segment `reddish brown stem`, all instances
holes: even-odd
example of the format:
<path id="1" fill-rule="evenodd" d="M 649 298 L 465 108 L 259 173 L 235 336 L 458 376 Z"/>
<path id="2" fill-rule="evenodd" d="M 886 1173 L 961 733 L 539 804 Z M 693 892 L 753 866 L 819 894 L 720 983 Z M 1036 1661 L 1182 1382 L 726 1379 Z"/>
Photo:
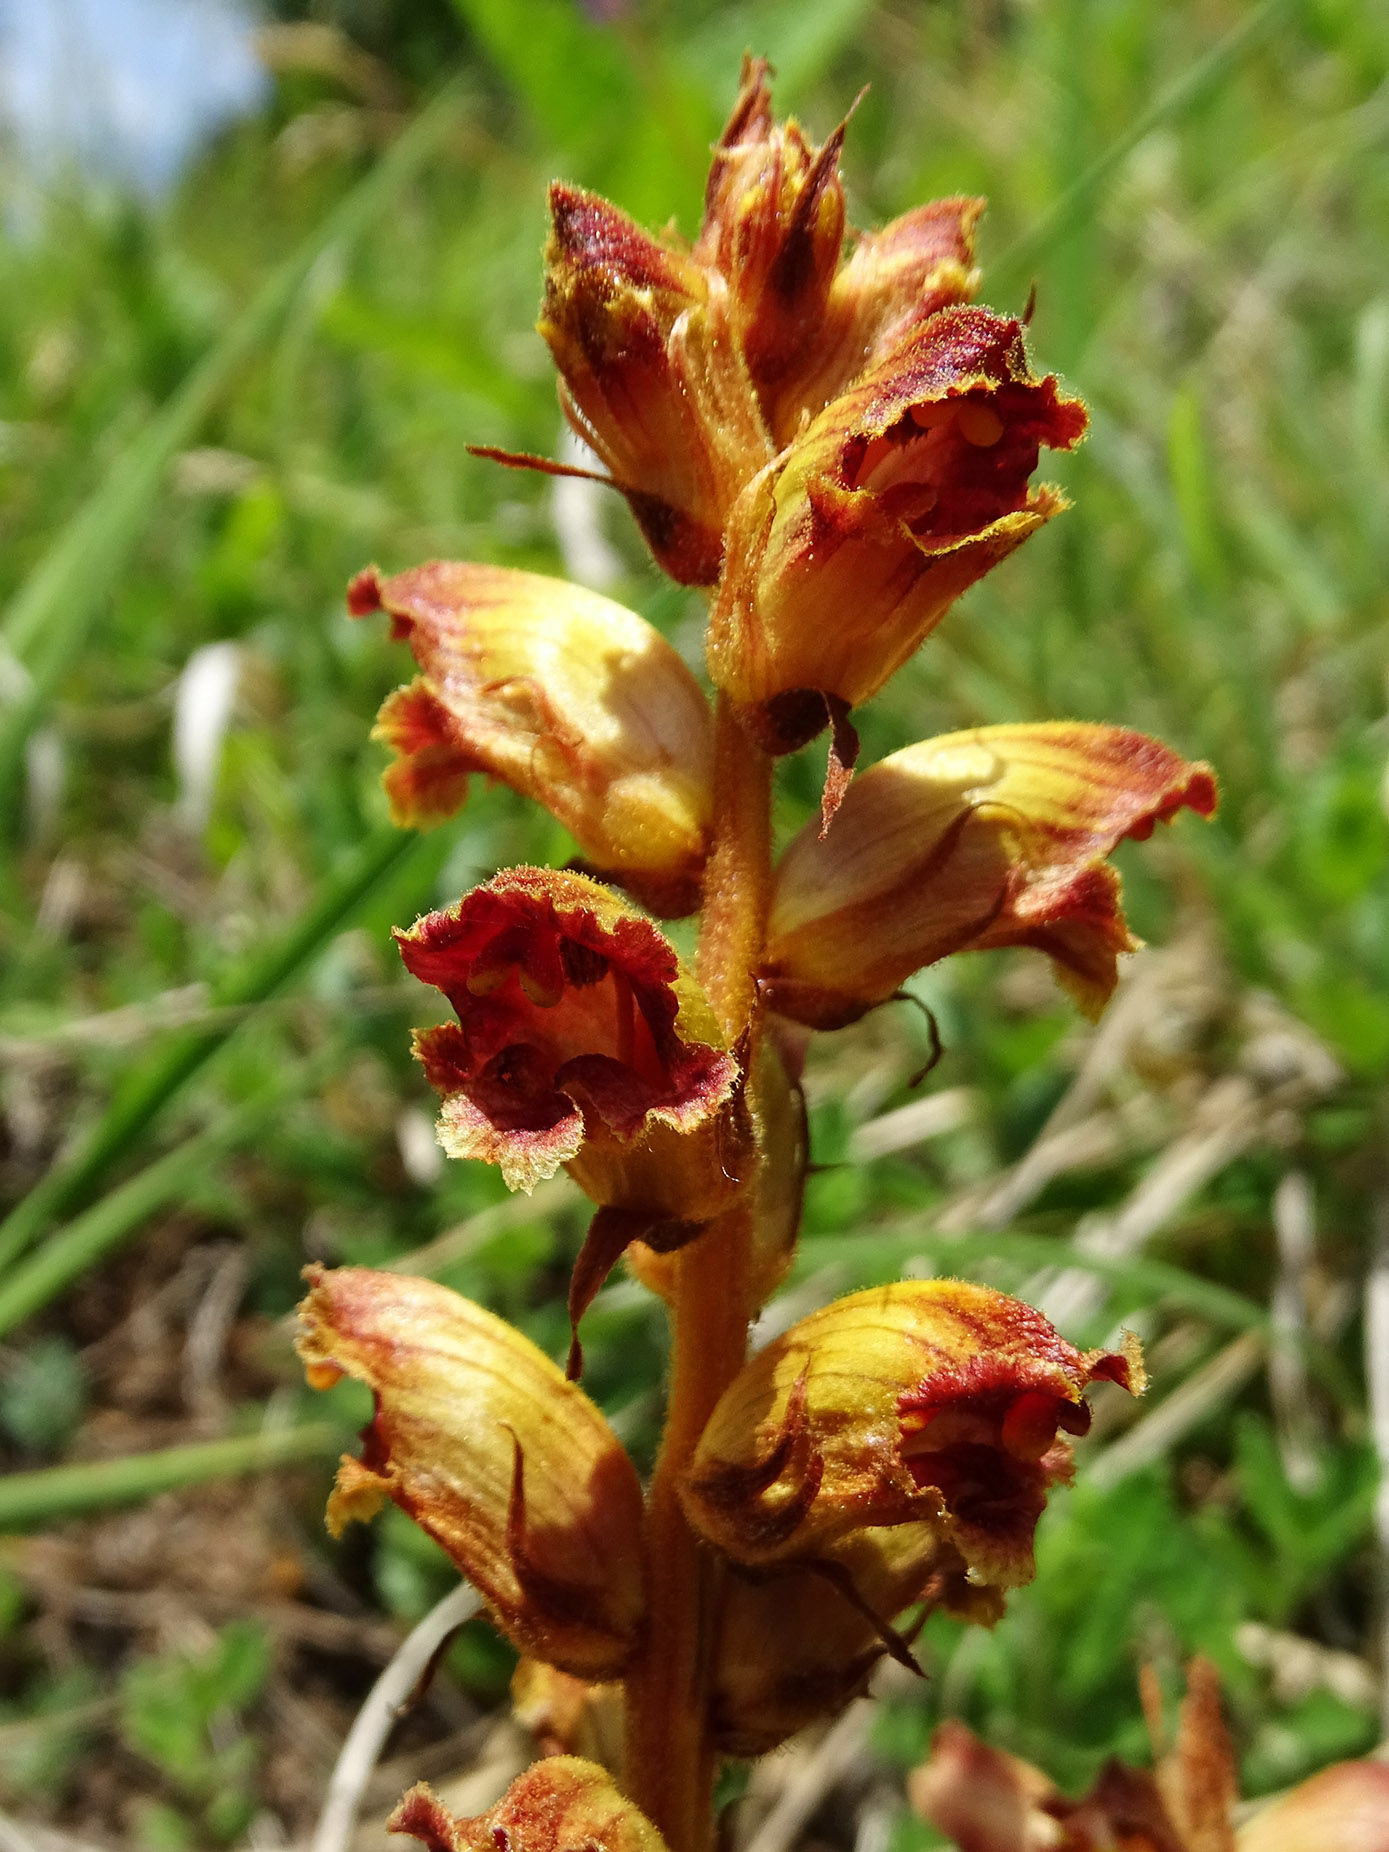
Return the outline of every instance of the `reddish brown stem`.
<path id="1" fill-rule="evenodd" d="M 676 1489 L 715 1403 L 745 1361 L 748 1320 L 749 1190 L 742 1201 L 678 1257 L 672 1304 L 672 1365 L 666 1428 L 648 1499 L 650 1597 L 647 1647 L 628 1680 L 626 1693 L 627 1781 L 633 1797 L 663 1833 L 673 1852 L 707 1852 L 713 1841 L 712 1789 L 716 1758 L 707 1724 L 710 1657 L 717 1627 L 720 1577 L 685 1522 Z M 715 773 L 715 838 L 706 873 L 697 972 L 728 1039 L 751 1059 L 758 1026 L 755 976 L 764 943 L 770 878 L 771 761 L 744 733 L 727 702 L 720 700 Z"/>

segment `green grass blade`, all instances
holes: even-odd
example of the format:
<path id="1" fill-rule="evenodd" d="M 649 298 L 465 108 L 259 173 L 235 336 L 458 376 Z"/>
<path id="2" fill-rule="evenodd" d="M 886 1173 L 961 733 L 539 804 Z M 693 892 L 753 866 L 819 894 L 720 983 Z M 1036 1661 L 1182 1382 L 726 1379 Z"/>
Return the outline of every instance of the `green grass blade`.
<path id="1" fill-rule="evenodd" d="M 137 1139 L 171 1097 L 241 1026 L 241 1018 L 230 1018 L 200 1032 L 177 1036 L 137 1066 L 76 1150 L 56 1164 L 0 1225 L 0 1269 L 7 1266 L 34 1241 L 48 1223 L 74 1206 Z M 317 899 L 278 942 L 229 974 L 212 992 L 214 1005 L 248 1006 L 264 1002 L 320 952 L 382 880 L 414 854 L 427 858 L 437 853 L 431 839 L 383 826 L 366 838 L 346 866 L 327 881 Z"/>
<path id="2" fill-rule="evenodd" d="M 160 1493 L 231 1476 L 263 1472 L 295 1463 L 332 1459 L 343 1449 L 343 1432 L 328 1423 L 312 1423 L 282 1430 L 170 1448 L 113 1460 L 71 1465 L 9 1475 L 0 1484 L 0 1528 L 12 1530 L 78 1514 L 141 1501 Z"/>
<path id="3" fill-rule="evenodd" d="M 322 1057 L 281 1077 L 237 1108 L 221 1114 L 215 1123 L 140 1171 L 71 1222 L 54 1232 L 29 1258 L 9 1272 L 0 1285 L 0 1335 L 4 1335 L 49 1302 L 88 1267 L 100 1261 L 134 1233 L 150 1214 L 200 1181 L 219 1157 L 253 1136 L 286 1101 L 302 1094 L 325 1069 Z"/>
<path id="4" fill-rule="evenodd" d="M 1116 169 L 1149 134 L 1182 116 L 1206 95 L 1265 33 L 1286 8 L 1287 0 L 1268 0 L 1245 17 L 1173 83 L 1063 191 L 1040 221 L 988 265 L 989 285 L 995 297 L 1005 290 L 1023 288 L 1036 261 L 1091 217 L 1096 202 Z"/>
<path id="5" fill-rule="evenodd" d="M 14 789 L 22 772 L 25 743 L 50 699 L 81 650 L 101 602 L 144 530 L 171 459 L 187 446 L 237 371 L 276 327 L 324 254 L 358 236 L 393 198 L 455 120 L 459 93 L 457 85 L 446 88 L 415 120 L 376 167 L 274 273 L 210 351 L 117 459 L 103 482 L 61 532 L 14 597 L 0 627 L 0 642 L 28 669 L 27 685 L 0 723 L 0 790 Z"/>
<path id="6" fill-rule="evenodd" d="M 1171 1263 L 1143 1257 L 1116 1257 L 1091 1254 L 1047 1236 L 1012 1231 L 971 1235 L 941 1234 L 930 1230 L 885 1226 L 864 1231 L 849 1244 L 839 1237 L 813 1237 L 802 1242 L 796 1270 L 803 1275 L 832 1260 L 853 1264 L 858 1259 L 899 1264 L 915 1256 L 927 1257 L 951 1276 L 994 1259 L 1029 1267 L 1075 1268 L 1095 1275 L 1112 1286 L 1181 1307 L 1209 1318 L 1212 1323 L 1242 1329 L 1265 1329 L 1269 1323 L 1267 1310 L 1251 1299 Z"/>

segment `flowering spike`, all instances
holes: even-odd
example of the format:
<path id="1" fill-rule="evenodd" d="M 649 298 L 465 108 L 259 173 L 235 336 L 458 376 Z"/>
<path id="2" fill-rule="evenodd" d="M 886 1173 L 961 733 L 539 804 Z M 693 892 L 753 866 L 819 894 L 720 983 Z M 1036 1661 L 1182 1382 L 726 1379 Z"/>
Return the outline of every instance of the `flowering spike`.
<path id="1" fill-rule="evenodd" d="M 387 1831 L 415 1836 L 432 1852 L 666 1852 L 665 1842 L 647 1818 L 619 1792 L 607 1770 L 571 1755 L 545 1758 L 520 1775 L 496 1804 L 484 1814 L 470 1818 L 455 1818 L 424 1782 L 409 1791 L 387 1823 Z"/>
<path id="2" fill-rule="evenodd" d="M 907 1282 L 853 1294 L 803 1320 L 753 1359 L 725 1392 L 709 1421 L 680 1494 L 693 1527 L 733 1562 L 754 1568 L 831 1559 L 869 1527 L 921 1524 L 923 1542 L 955 1551 L 978 1583 L 1008 1588 L 1031 1578 L 1033 1532 L 1050 1487 L 1069 1473 L 1069 1448 L 1056 1432 L 1084 1433 L 1089 1419 L 1081 1393 L 1092 1380 L 1111 1378 L 1136 1391 L 1143 1383 L 1137 1351 L 1080 1353 L 1064 1341 L 1041 1314 L 988 1288 L 953 1282 Z"/>
<path id="3" fill-rule="evenodd" d="M 1208 767 L 1184 761 L 1161 743 L 1122 729 L 1077 722 L 985 727 L 926 741 L 888 757 L 855 780 L 827 837 L 809 824 L 789 846 L 776 873 L 763 982 L 771 1007 L 816 1028 L 837 1027 L 890 997 L 913 972 L 951 952 L 1023 944 L 1045 951 L 1083 1008 L 1097 1014 L 1117 981 L 1117 954 L 1135 947 L 1119 907 L 1119 881 L 1104 859 L 1124 837 L 1144 838 L 1185 806 L 1206 817 L 1216 808 L 1216 786 Z"/>
<path id="4" fill-rule="evenodd" d="M 582 1677 L 606 1678 L 618 1675 L 638 1644 L 645 1606 L 641 1492 L 632 1464 L 598 1409 L 522 1334 L 479 1306 L 430 1281 L 359 1268 L 309 1268 L 298 1349 L 317 1387 L 344 1373 L 370 1386 L 376 1402 L 361 1461 L 344 1456 L 327 1516 L 334 1535 L 349 1521 L 368 1518 L 389 1497 L 441 1544 L 483 1595 L 500 1627 L 522 1648 Z"/>
<path id="5" fill-rule="evenodd" d="M 434 823 L 459 808 L 470 773 L 485 772 L 544 805 L 571 831 L 586 855 L 602 870 L 683 884 L 693 905 L 706 850 L 712 804 L 712 726 L 708 702 L 679 656 L 645 620 L 603 596 L 563 581 L 503 567 L 439 560 L 385 580 L 370 570 L 352 582 L 351 609 L 388 611 L 394 637 L 407 640 L 423 674 L 384 703 L 375 730 L 399 755 L 384 777 L 397 823 Z"/>
<path id="6" fill-rule="evenodd" d="M 1063 398 L 1054 377 L 1038 379 L 1029 372 L 1019 324 L 984 309 L 959 307 L 933 315 L 822 412 L 780 456 L 749 482 L 731 518 L 725 565 L 709 629 L 709 669 L 716 686 L 750 711 L 769 750 L 789 751 L 802 744 L 823 724 L 813 705 L 805 705 L 807 725 L 778 724 L 778 703 L 830 694 L 851 707 L 869 698 L 911 656 L 957 597 L 1065 505 L 1054 489 L 1027 487 L 1041 446 L 1066 449 L 1079 442 L 1088 422 L 1080 401 Z"/>

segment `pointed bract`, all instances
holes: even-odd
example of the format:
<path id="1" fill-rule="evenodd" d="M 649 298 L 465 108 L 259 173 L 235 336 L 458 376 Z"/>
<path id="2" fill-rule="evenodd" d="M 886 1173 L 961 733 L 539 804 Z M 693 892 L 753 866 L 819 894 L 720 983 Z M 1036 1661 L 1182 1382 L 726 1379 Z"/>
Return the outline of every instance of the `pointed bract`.
<path id="1" fill-rule="evenodd" d="M 833 1715 L 864 1688 L 872 1671 L 886 1654 L 911 1664 L 909 1644 L 893 1627 L 906 1609 L 943 1610 L 962 1620 L 993 1625 L 1004 1611 L 1000 1591 L 969 1581 L 964 1561 L 931 1524 L 866 1527 L 849 1535 L 816 1562 L 746 1575 L 733 1568 L 725 1588 L 711 1693 L 711 1726 L 720 1749 L 738 1756 L 762 1755 L 820 1718 Z"/>
<path id="2" fill-rule="evenodd" d="M 376 1401 L 360 1461 L 344 1456 L 328 1511 L 329 1529 L 372 1516 L 388 1497 L 438 1541 L 482 1594 L 500 1628 L 522 1649 L 586 1679 L 618 1677 L 639 1644 L 645 1607 L 641 1493 L 633 1465 L 597 1407 L 529 1340 L 498 1317 L 432 1281 L 361 1268 L 310 1268 L 298 1348 L 315 1387 L 326 1387 L 343 1374 L 368 1384 Z"/>
<path id="3" fill-rule="evenodd" d="M 984 202 L 960 198 L 932 202 L 859 239 L 846 263 L 840 264 L 846 227 L 844 193 L 838 165 L 845 123 L 820 146 L 809 143 L 796 121 L 779 122 L 773 114 L 767 61 L 747 57 L 734 110 L 716 147 L 707 185 L 704 219 L 693 255 L 729 279 L 734 325 L 767 427 L 778 449 L 794 439 L 805 412 L 813 416 L 936 309 L 967 300 L 974 293 L 973 233 Z"/>
<path id="4" fill-rule="evenodd" d="M 1046 952 L 1082 1008 L 1096 1014 L 1115 986 L 1118 954 L 1134 947 L 1119 904 L 1119 880 L 1105 859 L 1123 837 L 1144 838 L 1185 806 L 1208 818 L 1214 812 L 1217 788 L 1208 767 L 1185 761 L 1158 741 L 1120 728 L 1057 722 L 987 727 L 929 740 L 892 755 L 854 780 L 827 835 L 810 824 L 791 842 L 776 871 L 763 982 L 771 1007 L 815 1028 L 836 1028 L 893 995 L 912 973 L 952 952 L 1025 944 Z"/>

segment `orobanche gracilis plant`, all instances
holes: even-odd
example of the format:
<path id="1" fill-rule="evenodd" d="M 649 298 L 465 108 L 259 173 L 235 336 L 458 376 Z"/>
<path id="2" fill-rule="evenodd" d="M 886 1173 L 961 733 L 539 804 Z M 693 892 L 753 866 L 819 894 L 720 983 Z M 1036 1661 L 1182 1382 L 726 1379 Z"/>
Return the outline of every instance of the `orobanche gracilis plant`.
<path id="1" fill-rule="evenodd" d="M 522 1655 L 531 1693 L 620 1686 L 625 1749 L 612 1771 L 568 1754 L 538 1762 L 479 1820 L 455 1822 L 424 1788 L 407 1797 L 396 1823 L 436 1848 L 708 1848 L 718 1759 L 758 1755 L 848 1702 L 884 1653 L 911 1662 L 908 1628 L 935 1607 L 988 1625 L 1033 1569 L 1033 1529 L 1089 1418 L 1084 1389 L 1099 1378 L 1140 1389 L 1138 1350 L 1078 1352 L 1030 1307 L 978 1284 L 911 1280 L 860 1292 L 813 1313 L 748 1360 L 748 1324 L 785 1274 L 795 1249 L 806 1148 L 796 1070 L 808 1033 L 852 1024 L 929 963 L 960 950 L 1026 945 L 1046 953 L 1085 1011 L 1103 1007 L 1129 937 L 1108 852 L 1186 807 L 1212 813 L 1211 772 L 1128 730 L 1073 722 L 987 726 L 910 746 L 851 779 L 858 744 L 849 717 L 911 657 L 958 596 L 1065 506 L 1057 490 L 1029 483 L 1042 447 L 1070 449 L 1087 428 L 1084 406 L 1029 368 L 1019 321 L 971 305 L 977 199 L 932 202 L 845 247 L 839 131 L 818 149 L 772 116 L 766 64 L 751 59 L 713 161 L 698 237 L 650 236 L 603 198 L 556 184 L 542 320 L 567 418 L 627 500 L 660 568 L 709 594 L 707 662 L 716 702 L 646 621 L 589 589 L 497 565 L 436 561 L 388 578 L 365 570 L 348 591 L 355 615 L 385 611 L 420 673 L 384 703 L 376 732 L 396 753 L 384 779 L 399 823 L 424 826 L 456 811 L 474 774 L 502 780 L 546 807 L 577 839 L 582 865 L 511 868 L 396 936 L 407 968 L 445 995 L 458 1020 L 417 1034 L 415 1051 L 442 1103 L 438 1136 L 449 1155 L 495 1163 L 514 1190 L 565 1169 L 596 1206 L 572 1279 L 569 1374 L 497 1317 L 432 1282 L 358 1268 L 312 1269 L 301 1348 L 314 1383 L 358 1377 L 376 1397 L 361 1459 L 344 1459 L 327 1515 L 334 1529 L 393 1500 L 449 1551 Z M 578 1380 L 583 1311 L 619 1257 L 668 1307 L 673 1354 L 663 1443 L 648 1487 Z M 774 763 L 827 728 L 831 743 L 821 816 L 774 858 L 770 822 Z M 653 923 L 700 911 L 692 971 Z"/>

